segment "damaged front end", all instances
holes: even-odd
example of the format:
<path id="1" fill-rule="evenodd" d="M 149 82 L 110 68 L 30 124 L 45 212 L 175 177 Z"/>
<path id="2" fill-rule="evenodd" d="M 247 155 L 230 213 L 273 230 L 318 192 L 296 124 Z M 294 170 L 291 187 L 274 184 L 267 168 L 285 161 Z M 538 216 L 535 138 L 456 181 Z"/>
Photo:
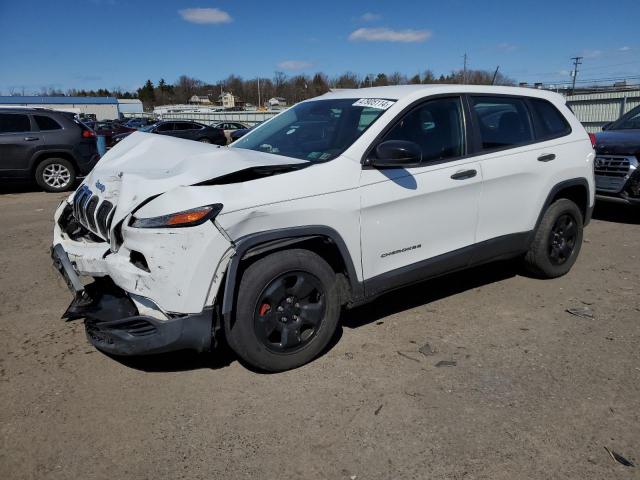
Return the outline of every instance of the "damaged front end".
<path id="1" fill-rule="evenodd" d="M 97 348 L 110 354 L 123 356 L 161 353 L 171 351 L 187 349 L 201 352 L 210 350 L 213 341 L 214 313 L 213 308 L 205 308 L 201 313 L 169 316 L 163 319 L 158 318 L 157 306 L 151 304 L 149 300 L 132 296 L 119 287 L 108 277 L 97 277 L 91 284 L 83 285 L 64 250 L 59 243 L 51 251 L 53 262 L 74 295 L 74 298 L 62 317 L 68 321 L 84 319 L 87 338 Z"/>

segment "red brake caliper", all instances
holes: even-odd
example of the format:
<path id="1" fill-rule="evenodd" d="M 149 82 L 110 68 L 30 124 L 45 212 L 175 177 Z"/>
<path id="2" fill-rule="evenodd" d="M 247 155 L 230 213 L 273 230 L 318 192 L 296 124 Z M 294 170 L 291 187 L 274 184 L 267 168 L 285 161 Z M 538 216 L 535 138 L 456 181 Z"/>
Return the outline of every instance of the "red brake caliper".
<path id="1" fill-rule="evenodd" d="M 260 316 L 264 316 L 270 309 L 271 308 L 269 304 L 265 303 L 263 304 L 262 304 L 259 310 L 259 314 Z"/>

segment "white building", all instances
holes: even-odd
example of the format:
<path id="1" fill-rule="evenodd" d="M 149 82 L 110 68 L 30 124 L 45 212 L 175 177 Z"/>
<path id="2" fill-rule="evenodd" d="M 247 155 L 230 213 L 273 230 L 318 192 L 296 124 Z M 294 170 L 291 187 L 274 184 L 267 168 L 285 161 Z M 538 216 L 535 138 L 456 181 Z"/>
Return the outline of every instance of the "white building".
<path id="1" fill-rule="evenodd" d="M 223 108 L 227 109 L 228 108 L 234 108 L 236 104 L 236 98 L 232 93 L 228 92 L 223 92 L 219 97 L 219 102 Z"/>
<path id="2" fill-rule="evenodd" d="M 208 96 L 193 95 L 189 100 L 189 103 L 196 104 L 205 104 L 209 105 L 212 103 Z"/>
<path id="3" fill-rule="evenodd" d="M 119 104 L 116 98 L 112 97 L 70 97 L 24 96 L 0 96 L 0 107 L 9 107 L 46 108 L 54 110 L 71 112 L 80 115 L 86 115 L 95 116 L 97 120 L 109 120 L 119 118 Z"/>
<path id="4" fill-rule="evenodd" d="M 143 113 L 143 105 L 140 99 L 117 99 L 119 111 L 120 114 L 135 115 Z"/>

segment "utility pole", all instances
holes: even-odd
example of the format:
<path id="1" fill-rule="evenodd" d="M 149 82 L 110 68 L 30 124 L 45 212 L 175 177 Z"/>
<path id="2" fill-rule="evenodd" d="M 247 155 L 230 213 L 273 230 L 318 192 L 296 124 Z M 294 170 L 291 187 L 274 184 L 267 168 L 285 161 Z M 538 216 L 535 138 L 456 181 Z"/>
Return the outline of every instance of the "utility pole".
<path id="1" fill-rule="evenodd" d="M 574 68 L 572 74 L 573 79 L 572 80 L 572 95 L 575 90 L 575 86 L 578 72 L 578 66 L 581 65 L 583 57 L 579 56 L 575 57 L 570 58 L 574 61 Z"/>
<path id="2" fill-rule="evenodd" d="M 495 71 L 493 76 L 491 85 L 495 85 L 496 78 L 499 70 L 499 65 L 498 65 Z"/>
<path id="3" fill-rule="evenodd" d="M 260 85 L 260 78 L 259 76 L 257 80 L 258 96 L 258 104 L 257 108 L 260 109 L 261 107 L 261 102 Z"/>
<path id="4" fill-rule="evenodd" d="M 466 84 L 467 70 L 467 54 L 465 51 L 463 58 L 463 69 L 462 84 Z"/>

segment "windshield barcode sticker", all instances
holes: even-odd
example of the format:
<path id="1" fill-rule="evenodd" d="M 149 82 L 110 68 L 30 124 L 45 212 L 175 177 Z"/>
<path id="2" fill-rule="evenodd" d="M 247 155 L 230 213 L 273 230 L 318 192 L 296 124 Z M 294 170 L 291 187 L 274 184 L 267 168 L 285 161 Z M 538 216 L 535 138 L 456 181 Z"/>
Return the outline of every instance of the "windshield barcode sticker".
<path id="1" fill-rule="evenodd" d="M 392 106 L 395 102 L 390 100 L 371 98 L 363 98 L 356 101 L 352 106 L 356 106 L 367 107 L 378 109 L 385 110 Z"/>

